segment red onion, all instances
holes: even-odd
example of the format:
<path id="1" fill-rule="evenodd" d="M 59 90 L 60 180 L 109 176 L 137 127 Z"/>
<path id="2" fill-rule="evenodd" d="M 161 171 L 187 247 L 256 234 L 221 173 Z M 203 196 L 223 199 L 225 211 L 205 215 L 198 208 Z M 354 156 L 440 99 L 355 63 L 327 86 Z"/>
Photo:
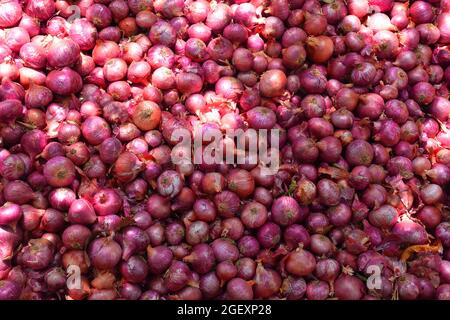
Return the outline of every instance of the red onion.
<path id="1" fill-rule="evenodd" d="M 321 70 L 315 67 L 310 68 L 304 71 L 300 74 L 300 83 L 304 90 L 309 93 L 321 93 L 325 91 L 326 87 L 326 79 L 324 75 Z"/>
<path id="2" fill-rule="evenodd" d="M 280 225 L 290 225 L 304 219 L 307 213 L 305 208 L 301 208 L 293 198 L 289 197 L 280 197 L 273 202 L 271 210 L 271 216 L 274 222 Z"/>
<path id="3" fill-rule="evenodd" d="M 286 271 L 294 275 L 299 276 L 306 276 L 310 274 L 315 270 L 316 262 L 314 256 L 308 251 L 301 249 L 296 250 L 298 251 L 293 252 L 286 257 L 285 265 Z"/>
<path id="4" fill-rule="evenodd" d="M 30 42 L 30 37 L 26 29 L 25 29 L 21 27 L 13 27 L 15 28 L 8 29 L 8 30 L 5 34 L 4 43 L 14 52 L 19 52 L 22 46 L 27 43 Z"/>
<path id="5" fill-rule="evenodd" d="M 23 45 L 20 49 L 20 56 L 26 65 L 33 68 L 40 69 L 44 68 L 46 65 L 47 58 L 45 53 L 45 49 L 41 46 L 34 43 L 30 42 Z"/>
<path id="6" fill-rule="evenodd" d="M 14 224 L 18 222 L 22 215 L 22 210 L 20 206 L 16 204 L 7 202 L 1 207 L 0 208 L 0 224 L 4 225 L 7 224 Z"/>
<path id="7" fill-rule="evenodd" d="M 45 268 L 49 266 L 53 257 L 54 250 L 53 246 L 51 242 L 45 239 L 31 239 L 28 243 L 20 252 L 20 256 L 21 264 L 24 266 L 34 270 L 40 270 Z"/>
<path id="8" fill-rule="evenodd" d="M 68 217 L 70 222 L 74 223 L 87 224 L 91 224 L 95 222 L 96 218 L 94 208 L 89 202 L 83 199 L 78 199 L 73 201 L 71 205 L 70 205 Z"/>
<path id="9" fill-rule="evenodd" d="M 0 170 L 1 182 L 0 231 L 0 299 L 146 300 L 213 299 L 363 300 L 390 299 L 395 291 L 399 299 L 448 299 L 450 229 L 447 220 L 450 150 L 448 84 L 450 80 L 447 15 L 449 0 L 403 2 L 371 0 L 326 1 L 298 0 L 212 2 L 201 0 L 78 0 L 76 13 L 68 1 L 28 0 L 22 5 L 15 0 L 0 1 L 0 122 Z M 208 134 L 216 130 L 227 135 L 216 141 L 226 151 L 245 158 L 245 163 L 209 163 L 202 153 L 202 163 L 174 164 L 171 151 L 182 141 L 174 136 L 180 128 L 192 135 L 196 127 Z M 277 170 L 268 172 L 261 154 L 251 163 L 252 142 L 247 133 L 261 129 L 279 132 L 278 153 L 273 139 L 257 138 L 258 152 L 268 147 L 268 155 L 277 157 Z M 443 251 L 405 255 L 406 247 L 429 244 L 431 238 L 439 242 Z M 381 288 L 368 289 L 361 279 L 371 276 L 369 266 L 382 266 Z M 72 266 L 80 267 L 82 289 L 66 289 L 66 275 Z M 241 130 L 247 134 L 234 141 L 230 133 Z M 178 149 L 181 155 L 191 156 L 189 146 Z M 244 151 L 231 147 L 244 141 Z M 202 148 L 214 146 L 202 138 Z M 398 269 L 397 259 L 409 262 Z"/>
<path id="10" fill-rule="evenodd" d="M 77 223 L 85 225 L 94 223 L 97 218 L 95 214 L 94 208 L 87 200 L 83 199 L 78 199 L 73 201 L 69 208 L 68 219 L 71 223 Z"/>
<path id="11" fill-rule="evenodd" d="M 422 244 L 426 242 L 426 232 L 424 228 L 420 225 L 412 221 L 406 220 L 405 221 L 401 221 L 396 224 L 393 228 L 392 232 L 403 242 L 411 244 Z"/>
<path id="12" fill-rule="evenodd" d="M 449 21 L 448 23 L 449 17 L 448 19 L 449 13 L 447 12 L 443 12 L 437 16 L 437 28 L 439 29 L 440 37 L 439 41 L 442 43 L 449 43 L 450 39 L 449 28 Z"/>
<path id="13" fill-rule="evenodd" d="M 433 206 L 425 206 L 419 211 L 417 216 L 424 225 L 429 228 L 435 228 L 440 223 L 441 219 L 441 215 L 438 209 L 437 209 Z"/>
<path id="14" fill-rule="evenodd" d="M 19 179 L 25 174 L 26 168 L 25 163 L 19 155 L 11 154 L 3 160 L 3 162 L 0 166 L 0 173 L 2 177 L 10 181 Z"/>
<path id="15" fill-rule="evenodd" d="M 322 281 L 317 281 L 317 280 L 309 283 L 306 289 L 306 297 L 310 300 L 326 300 L 330 293 L 330 290 L 329 286 L 326 282 Z"/>
<path id="16" fill-rule="evenodd" d="M 357 277 L 343 274 L 335 281 L 335 294 L 338 299 L 343 300 L 360 300 L 363 296 L 365 292 L 365 287 L 363 282 Z"/>
<path id="17" fill-rule="evenodd" d="M 428 3 L 424 1 L 418 1 L 411 5 L 411 6 L 409 10 L 410 15 L 413 22 L 417 24 L 430 22 L 434 17 L 434 12 L 433 14 L 432 6 Z"/>
<path id="18" fill-rule="evenodd" d="M 188 267 L 185 263 L 178 261 L 173 261 L 167 272 L 167 276 L 164 280 L 164 284 L 169 292 L 175 292 L 180 290 L 185 287 L 189 279 L 189 275 L 190 271 Z"/>
<path id="19" fill-rule="evenodd" d="M 16 25 L 18 23 L 22 16 L 22 10 L 20 4 L 16 1 L 3 1 L 0 6 L 0 10 L 2 13 L 0 19 L 0 27 L 5 28 L 12 27 Z"/>
<path id="20" fill-rule="evenodd" d="M 116 214 L 122 207 L 122 200 L 117 192 L 113 189 L 103 189 L 96 193 L 93 200 L 93 207 L 98 215 L 104 216 Z"/>
<path id="21" fill-rule="evenodd" d="M 65 229 L 62 235 L 62 240 L 65 246 L 70 249 L 81 249 L 85 248 L 90 239 L 91 235 L 91 231 L 86 227 L 82 225 L 72 225 Z"/>
<path id="22" fill-rule="evenodd" d="M 48 184 L 55 187 L 62 187 L 67 186 L 71 184 L 75 178 L 75 168 L 72 162 L 68 159 L 64 157 L 60 156 L 56 156 L 51 159 L 46 163 L 44 167 L 43 172 Z"/>
<path id="23" fill-rule="evenodd" d="M 249 172 L 242 169 L 237 169 L 230 172 L 227 178 L 228 182 L 228 188 L 242 198 L 245 198 L 249 196 L 253 193 L 255 186 L 254 180 Z"/>
<path id="24" fill-rule="evenodd" d="M 55 4 L 53 1 L 43 0 L 33 0 L 28 2 L 27 1 L 27 5 L 25 9 L 25 12 L 29 15 L 44 21 L 49 19 L 54 14 L 55 10 Z"/>
<path id="25" fill-rule="evenodd" d="M 256 297 L 267 298 L 278 292 L 281 286 L 282 281 L 280 275 L 274 270 L 264 268 L 260 263 L 256 269 L 254 293 Z"/>
<path id="26" fill-rule="evenodd" d="M 110 269 L 117 265 L 120 260 L 122 254 L 122 250 L 118 243 L 111 239 L 105 238 L 98 238 L 91 242 L 89 246 L 88 252 L 91 263 L 98 269 Z"/>
<path id="27" fill-rule="evenodd" d="M 22 107 L 20 101 L 15 99 L 7 99 L 1 102 L 0 103 L 0 118 L 1 120 L 6 122 L 14 120 L 17 117 L 22 114 Z"/>
<path id="28" fill-rule="evenodd" d="M 209 12 L 206 18 L 206 25 L 210 27 L 214 32 L 218 32 L 222 30 L 230 22 L 231 18 L 231 10 L 229 6 L 221 3 L 217 6 L 213 10 Z"/>
<path id="29" fill-rule="evenodd" d="M 253 293 L 251 285 L 244 280 L 240 278 L 234 278 L 229 281 L 227 285 L 226 291 L 229 298 L 229 299 L 236 300 L 249 300 L 253 299 Z"/>
<path id="30" fill-rule="evenodd" d="M 41 108 L 45 107 L 50 104 L 53 99 L 53 95 L 51 91 L 47 88 L 43 86 L 32 84 L 31 85 L 25 94 L 25 103 L 27 107 L 32 108 Z"/>
<path id="31" fill-rule="evenodd" d="M 306 43 L 306 50 L 308 54 L 311 58 L 313 62 L 318 63 L 323 63 L 329 59 L 332 55 L 334 49 L 334 45 L 330 37 L 321 35 L 320 36 L 314 37 L 309 38 Z"/>
<path id="32" fill-rule="evenodd" d="M 56 93 L 60 95 L 68 95 L 79 92 L 82 87 L 82 82 L 81 78 L 78 73 L 69 68 L 65 67 L 60 70 L 54 70 L 49 73 L 46 82 L 46 86 L 51 90 Z"/>
<path id="33" fill-rule="evenodd" d="M 142 257 L 138 256 L 132 256 L 126 262 L 122 262 L 120 266 L 120 270 L 122 275 L 126 278 L 126 280 L 132 283 L 139 283 L 144 280 L 147 276 L 148 272 L 148 268 L 146 262 Z"/>
<path id="34" fill-rule="evenodd" d="M 123 250 L 122 257 L 123 260 L 128 260 L 132 255 L 136 254 L 145 250 L 148 245 L 150 241 L 149 235 L 141 229 L 133 226 L 129 226 L 122 230 L 121 233 L 116 236 L 117 241 L 120 243 Z"/>
<path id="35" fill-rule="evenodd" d="M 230 77 L 226 76 L 228 77 L 223 77 L 218 80 L 216 84 L 215 89 L 216 93 L 222 96 L 226 99 L 237 100 L 241 94 L 243 90 L 243 86 L 241 82 L 237 79 L 233 77 Z M 196 93 L 200 90 L 195 90 Z"/>
<path id="36" fill-rule="evenodd" d="M 59 189 L 55 189 L 50 193 L 49 197 L 50 205 L 54 208 L 58 210 L 66 211 L 70 208 L 71 204 L 75 201 L 76 197 L 75 193 L 70 189 L 66 188 L 57 188 Z"/>
<path id="37" fill-rule="evenodd" d="M 50 44 L 47 49 L 47 61 L 48 65 L 54 68 L 59 68 L 71 65 L 76 62 L 79 58 L 80 52 L 80 48 L 77 43 L 72 40 L 68 38 L 61 39 L 55 38 Z"/>
<path id="38" fill-rule="evenodd" d="M 278 96 L 282 94 L 285 88 L 287 81 L 286 75 L 282 71 L 278 70 L 269 70 L 262 75 L 260 79 L 260 83 L 259 88 L 261 91 L 261 95 L 269 97 L 274 97 Z"/>

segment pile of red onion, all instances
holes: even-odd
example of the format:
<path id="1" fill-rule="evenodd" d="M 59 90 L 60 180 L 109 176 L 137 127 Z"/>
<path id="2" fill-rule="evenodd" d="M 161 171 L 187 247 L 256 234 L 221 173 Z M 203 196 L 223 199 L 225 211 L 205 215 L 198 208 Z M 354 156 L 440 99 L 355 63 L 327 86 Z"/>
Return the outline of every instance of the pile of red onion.
<path id="1" fill-rule="evenodd" d="M 335 0 L 0 0 L 0 300 L 96 299 L 189 299 L 387 300 L 450 299 L 450 0 Z M 171 153 L 179 141 L 172 134 L 181 127 L 188 130 L 267 129 L 280 131 L 280 164 L 278 172 L 268 175 L 262 163 L 173 163 Z"/>

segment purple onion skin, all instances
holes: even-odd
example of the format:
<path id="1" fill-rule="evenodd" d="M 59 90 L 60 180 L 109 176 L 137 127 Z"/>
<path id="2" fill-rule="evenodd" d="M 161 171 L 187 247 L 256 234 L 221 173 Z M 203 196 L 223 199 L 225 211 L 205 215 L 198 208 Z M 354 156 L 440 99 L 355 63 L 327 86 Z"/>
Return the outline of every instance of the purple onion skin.
<path id="1" fill-rule="evenodd" d="M 174 261 L 169 268 L 167 272 L 168 272 L 167 276 L 164 281 L 166 288 L 171 292 L 175 292 L 185 287 L 189 280 L 189 275 L 190 271 L 188 267 L 185 263 L 178 261 Z"/>
<path id="2" fill-rule="evenodd" d="M 20 206 L 16 204 L 12 203 L 6 203 L 1 207 L 0 208 L 0 224 L 9 224 L 17 222 L 21 217 L 22 215 L 22 210 Z"/>
<path id="3" fill-rule="evenodd" d="M 19 297 L 21 293 L 21 288 L 19 284 L 9 280 L 1 280 L 0 283 L 0 289 L 1 287 L 0 294 L 0 300 L 17 300 Z"/>
<path id="4" fill-rule="evenodd" d="M 117 238 L 120 243 L 123 250 L 122 259 L 127 260 L 131 256 L 137 253 L 143 252 L 147 247 L 150 241 L 149 237 L 145 231 L 141 229 L 136 227 L 131 226 L 125 228 Z"/>
<path id="5" fill-rule="evenodd" d="M 450 300 L 450 0 L 244 0 L 222 1 L 188 0 L 78 0 L 79 19 L 73 20 L 72 1 L 38 0 L 0 0 L 0 300 Z M 174 163 L 174 151 L 189 158 L 192 145 L 178 149 L 180 128 L 184 138 L 195 138 L 195 129 L 218 135 L 210 139 L 201 136 L 202 162 Z M 367 287 L 371 266 L 381 266 L 381 289 Z M 73 266 L 80 268 L 82 288 L 68 288 L 67 281 Z M 232 130 L 262 134 L 256 137 L 229 137 Z M 266 175 L 262 168 L 279 160 L 276 171 Z M 274 136 L 263 138 L 264 133 L 279 132 L 278 147 Z M 220 161 L 210 164 L 208 150 Z M 255 141 L 258 154 L 251 154 Z M 246 163 L 237 163 L 242 154 Z"/>
<path id="6" fill-rule="evenodd" d="M 167 248 L 163 246 L 153 248 L 149 247 L 147 249 L 147 261 L 149 268 L 150 273 L 155 274 L 159 274 L 165 271 L 170 265 L 172 261 L 173 257 L 172 251 Z"/>
<path id="7" fill-rule="evenodd" d="M 103 238 L 99 238 L 91 242 L 88 250 L 91 262 L 96 267 L 100 269 L 110 269 L 116 266 L 120 260 L 122 253 L 122 249 L 118 243 L 111 239 Z"/>
<path id="8" fill-rule="evenodd" d="M 28 245 L 21 250 L 20 255 L 20 260 L 22 260 L 22 264 L 26 267 L 30 268 L 34 270 L 40 270 L 45 268 L 49 266 L 52 260 L 54 252 L 54 247 L 52 243 L 45 239 L 42 238 L 38 239 L 33 239 L 29 241 Z"/>
<path id="9" fill-rule="evenodd" d="M 358 278 L 354 276 L 345 275 L 341 275 L 335 282 L 335 294 L 338 299 L 345 300 L 360 300 L 364 296 L 365 290 L 365 286 L 363 282 Z"/>
<path id="10" fill-rule="evenodd" d="M 322 281 L 313 281 L 308 284 L 306 291 L 306 295 L 309 300 L 326 300 L 330 294 L 330 290 L 329 286 L 326 282 Z"/>
<path id="11" fill-rule="evenodd" d="M 305 280 L 302 278 L 297 278 L 289 277 L 285 279 L 284 278 L 281 289 L 283 290 L 283 295 L 289 300 L 298 300 L 302 299 L 305 295 L 307 286 Z"/>

